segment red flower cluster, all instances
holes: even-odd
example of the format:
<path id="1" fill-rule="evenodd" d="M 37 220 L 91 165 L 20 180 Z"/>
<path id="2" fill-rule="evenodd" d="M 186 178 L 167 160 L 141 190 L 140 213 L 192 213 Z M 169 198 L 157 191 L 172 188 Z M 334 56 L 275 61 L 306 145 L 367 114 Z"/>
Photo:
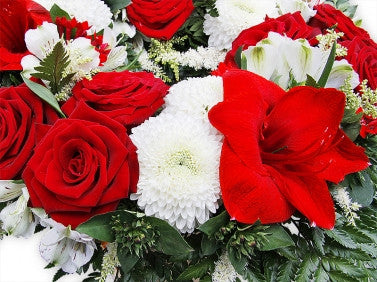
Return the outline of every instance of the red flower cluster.
<path id="1" fill-rule="evenodd" d="M 324 228 L 333 228 L 335 219 L 334 205 L 326 181 L 338 183 L 345 175 L 368 167 L 368 159 L 364 153 L 364 149 L 355 145 L 339 127 L 345 105 L 345 97 L 343 93 L 334 89 L 318 89 L 305 86 L 293 88 L 287 92 L 275 84 L 255 74 L 240 70 L 230 70 L 224 74 L 224 101 L 213 107 L 209 113 L 210 121 L 225 137 L 220 160 L 220 183 L 224 204 L 231 217 L 240 222 L 251 224 L 258 220 L 264 223 L 272 223 L 286 221 L 297 209 L 315 225 Z"/>
<path id="2" fill-rule="evenodd" d="M 22 57 L 28 54 L 24 38 L 25 32 L 29 29 L 35 28 L 44 21 L 51 21 L 50 15 L 48 11 L 38 4 L 30 0 L 0 0 L 0 71 L 11 70 L 22 70 L 21 64 L 20 64 Z"/>

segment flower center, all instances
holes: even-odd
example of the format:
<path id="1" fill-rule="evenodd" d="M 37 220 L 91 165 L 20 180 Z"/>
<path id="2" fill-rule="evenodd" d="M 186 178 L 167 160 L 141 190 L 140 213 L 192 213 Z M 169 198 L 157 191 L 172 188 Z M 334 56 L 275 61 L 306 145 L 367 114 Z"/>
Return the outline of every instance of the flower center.
<path id="1" fill-rule="evenodd" d="M 175 169 L 187 168 L 193 175 L 197 175 L 199 172 L 199 166 L 197 162 L 194 157 L 189 150 L 185 149 L 172 153 L 170 156 L 167 160 L 166 163 L 169 168 L 177 168 Z"/>

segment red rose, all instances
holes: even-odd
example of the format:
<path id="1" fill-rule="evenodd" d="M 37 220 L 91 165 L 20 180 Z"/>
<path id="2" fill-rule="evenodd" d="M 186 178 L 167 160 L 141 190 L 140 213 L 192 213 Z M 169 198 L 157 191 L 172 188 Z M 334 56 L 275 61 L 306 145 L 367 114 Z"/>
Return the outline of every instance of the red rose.
<path id="1" fill-rule="evenodd" d="M 50 15 L 48 11 L 38 4 L 30 0 L 0 0 L 0 71 L 9 70 L 22 70 L 20 62 L 22 57 L 28 54 L 25 42 L 24 41 L 24 36 L 27 30 L 35 28 L 44 21 L 51 21 Z"/>
<path id="2" fill-rule="evenodd" d="M 192 0 L 132 0 L 132 3 L 126 7 L 128 17 L 131 23 L 134 24 L 137 29 L 145 35 L 149 37 L 167 40 L 169 40 L 182 25 L 190 15 L 194 9 L 194 6 Z"/>
<path id="3" fill-rule="evenodd" d="M 346 58 L 352 65 L 355 71 L 359 74 L 360 82 L 361 82 L 367 78 L 369 86 L 373 89 L 377 89 L 377 45 L 372 39 L 358 36 L 355 36 L 352 40 L 346 41 L 340 43 L 348 49 Z"/>
<path id="4" fill-rule="evenodd" d="M 128 128 L 140 124 L 152 115 L 164 103 L 163 98 L 166 94 L 169 88 L 162 80 L 154 77 L 152 73 L 122 71 L 124 72 L 106 72 L 97 74 L 90 80 L 85 79 L 76 84 L 73 90 L 73 95 L 62 107 L 63 111 L 70 115 L 80 100 L 85 101 L 92 108 L 103 113 L 116 120 Z"/>
<path id="5" fill-rule="evenodd" d="M 341 40 L 349 40 L 356 36 L 360 36 L 368 38 L 370 37 L 367 31 L 361 28 L 356 26 L 353 21 L 339 10 L 328 4 L 322 4 L 314 7 L 317 12 L 315 16 L 311 18 L 308 24 L 314 28 L 320 29 L 322 34 L 326 32 L 327 29 L 337 24 L 336 31 L 345 33 Z"/>
<path id="6" fill-rule="evenodd" d="M 17 86 L 19 87 L 0 88 L 0 179 L 19 179 L 27 161 L 30 157 L 35 144 L 35 123 L 40 123 L 47 122 L 44 117 L 48 114 L 57 119 L 56 115 L 51 108 L 44 103 L 24 85 Z"/>
<path id="7" fill-rule="evenodd" d="M 46 134 L 36 147 L 33 155 L 27 165 L 22 176 L 30 195 L 31 202 L 33 207 L 42 207 L 53 219 L 66 225 L 70 225 L 74 228 L 94 215 L 114 210 L 121 199 L 127 198 L 130 192 L 136 192 L 136 185 L 139 174 L 136 148 L 131 141 L 122 125 L 106 116 L 91 109 L 85 103 L 81 103 L 68 119 L 60 119 L 53 126 L 36 128 Z"/>
<path id="8" fill-rule="evenodd" d="M 364 153 L 364 149 L 355 145 L 339 128 L 345 104 L 345 97 L 343 93 L 334 89 L 318 89 L 306 86 L 295 87 L 286 92 L 275 84 L 255 74 L 240 70 L 230 70 L 223 75 L 224 91 L 224 101 L 213 107 L 209 113 L 209 120 L 225 137 L 220 160 L 220 183 L 224 204 L 231 217 L 241 222 L 251 224 L 259 219 L 263 223 L 272 223 L 286 221 L 297 209 L 313 223 L 322 228 L 333 228 L 335 219 L 334 205 L 326 181 L 340 182 L 346 174 L 365 169 L 368 165 L 368 159 Z"/>
<path id="9" fill-rule="evenodd" d="M 232 49 L 227 53 L 225 61 L 226 64 L 236 66 L 234 61 L 234 57 L 236 53 L 240 46 L 243 46 L 243 50 L 245 50 L 250 46 L 254 46 L 263 39 L 267 38 L 269 32 L 276 32 L 283 35 L 284 34 L 293 39 L 304 38 L 310 39 L 315 36 L 315 31 L 310 27 L 306 23 L 299 12 L 297 12 L 292 14 L 288 13 L 275 19 L 272 18 L 268 18 L 262 23 L 245 30 L 241 32 L 237 38 L 233 41 L 232 45 Z"/>

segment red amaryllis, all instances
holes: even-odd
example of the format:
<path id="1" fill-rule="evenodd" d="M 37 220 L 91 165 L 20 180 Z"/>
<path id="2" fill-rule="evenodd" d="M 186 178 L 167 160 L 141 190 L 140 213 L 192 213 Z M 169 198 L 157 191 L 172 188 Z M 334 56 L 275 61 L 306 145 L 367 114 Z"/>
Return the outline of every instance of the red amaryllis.
<path id="1" fill-rule="evenodd" d="M 28 189 L 33 207 L 42 207 L 55 220 L 65 225 L 70 225 L 74 228 L 94 215 L 114 210 L 122 199 L 127 198 L 130 192 L 136 192 L 136 185 L 139 173 L 136 149 L 122 125 L 110 118 L 88 107 L 85 103 L 81 103 L 68 119 L 62 119 L 55 122 L 53 126 L 38 127 L 39 135 L 43 137 L 35 148 L 34 153 L 23 172 L 22 177 Z"/>
<path id="2" fill-rule="evenodd" d="M 24 38 L 25 32 L 29 29 L 35 28 L 44 21 L 51 21 L 50 15 L 48 11 L 38 4 L 29 0 L 0 0 L 0 71 L 9 70 L 22 70 L 20 62 L 23 56 L 28 54 Z"/>
<path id="3" fill-rule="evenodd" d="M 131 4 L 126 7 L 127 11 L 127 15 L 131 23 L 135 25 L 136 28 L 146 36 L 160 39 L 169 40 L 188 18 L 194 9 L 193 0 L 133 0 Z"/>
<path id="4" fill-rule="evenodd" d="M 213 107 L 209 113 L 210 122 L 225 135 L 220 162 L 220 182 L 224 205 L 231 216 L 240 222 L 251 224 L 259 219 L 263 223 L 272 223 L 286 221 L 297 209 L 314 224 L 323 228 L 333 228 L 335 219 L 334 205 L 326 181 L 339 182 L 347 174 L 364 169 L 368 166 L 368 159 L 364 153 L 364 149 L 355 145 L 339 127 L 343 114 L 345 103 L 344 94 L 334 89 L 318 89 L 306 86 L 296 87 L 286 92 L 275 84 L 255 74 L 240 70 L 230 70 L 223 75 L 224 91 L 224 101 Z"/>

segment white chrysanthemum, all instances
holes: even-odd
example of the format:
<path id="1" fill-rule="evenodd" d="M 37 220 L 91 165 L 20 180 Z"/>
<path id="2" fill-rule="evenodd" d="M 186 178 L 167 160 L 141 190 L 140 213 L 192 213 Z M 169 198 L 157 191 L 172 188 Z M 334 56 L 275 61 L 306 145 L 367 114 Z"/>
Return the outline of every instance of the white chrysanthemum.
<path id="1" fill-rule="evenodd" d="M 219 260 L 215 262 L 215 267 L 214 271 L 212 275 L 212 281 L 215 282 L 234 282 L 238 278 L 241 282 L 245 281 L 246 282 L 236 271 L 230 261 L 227 252 L 224 252 L 219 258 Z"/>
<path id="2" fill-rule="evenodd" d="M 91 31 L 99 31 L 103 29 L 108 26 L 111 22 L 112 14 L 109 7 L 101 0 L 34 0 L 38 3 L 44 7 L 48 10 L 55 4 L 68 13 L 71 17 L 75 17 L 78 21 L 82 22 L 87 21 L 92 27 Z"/>
<path id="3" fill-rule="evenodd" d="M 329 56 L 331 50 L 323 50 L 318 47 L 312 47 L 307 40 L 303 39 L 293 40 L 292 39 L 274 32 L 270 32 L 267 38 L 258 42 L 256 46 L 251 46 L 242 52 L 247 61 L 247 70 L 254 72 L 270 80 L 275 82 L 283 88 L 288 89 L 291 78 L 294 78 L 296 82 L 301 83 L 305 82 L 308 74 L 318 81 L 323 71 Z M 335 62 L 325 87 L 333 87 L 339 89 L 345 82 L 348 77 L 351 77 L 352 83 L 357 85 L 358 79 L 357 73 L 353 71 L 352 66 L 345 60 Z"/>
<path id="4" fill-rule="evenodd" d="M 298 0 L 278 0 L 277 3 L 281 14 L 292 13 L 297 12 L 295 11 L 300 11 L 303 18 L 307 21 L 316 14 L 316 12 L 311 5 L 310 7 L 308 1 Z"/>
<path id="5" fill-rule="evenodd" d="M 208 122 L 208 111 L 215 105 L 223 100 L 223 83 L 221 77 L 211 76 L 200 78 L 189 78 L 174 85 L 170 88 L 169 93 L 165 98 L 165 111 L 173 114 L 181 112 L 197 117 L 207 122 Z"/>
<path id="6" fill-rule="evenodd" d="M 204 31 L 209 37 L 209 46 L 218 48 L 219 49 L 230 49 L 232 41 L 238 36 L 241 31 L 258 24 L 264 21 L 266 14 L 270 17 L 274 17 L 278 16 L 278 9 L 277 11 L 275 0 L 266 0 L 262 1 L 258 0 L 217 0 L 215 5 L 219 14 L 219 17 L 213 17 L 208 14 L 205 15 L 204 27 Z"/>
<path id="7" fill-rule="evenodd" d="M 221 137 L 210 133 L 210 126 L 193 117 L 184 114 L 174 115 L 167 113 L 163 113 L 150 119 L 132 130 L 131 138 L 138 149 L 138 156 L 140 168 L 140 175 L 136 193 L 131 195 L 131 200 L 138 200 L 139 207 L 145 210 L 145 215 L 154 216 L 167 221 L 182 232 L 192 232 L 198 224 L 202 224 L 208 220 L 211 213 L 215 213 L 218 206 L 218 201 L 220 192 L 218 171 L 221 146 Z"/>

